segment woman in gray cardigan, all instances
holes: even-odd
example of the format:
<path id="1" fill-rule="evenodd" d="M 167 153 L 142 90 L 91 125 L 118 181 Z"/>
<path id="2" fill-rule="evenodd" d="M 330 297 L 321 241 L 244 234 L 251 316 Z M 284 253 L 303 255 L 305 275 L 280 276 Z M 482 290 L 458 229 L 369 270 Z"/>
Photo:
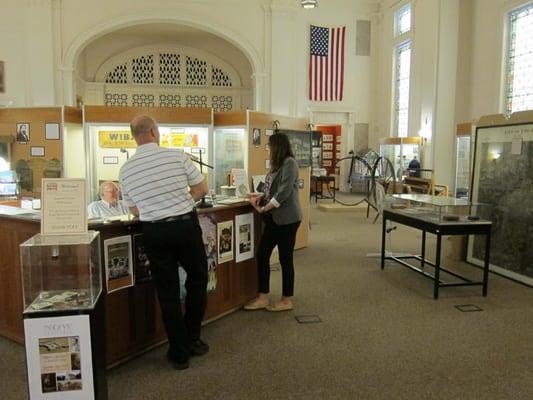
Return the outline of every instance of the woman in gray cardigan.
<path id="1" fill-rule="evenodd" d="M 250 201 L 259 213 L 263 213 L 264 229 L 260 242 L 257 255 L 259 290 L 259 296 L 243 307 L 247 310 L 267 309 L 269 311 L 284 311 L 293 309 L 294 272 L 293 255 L 296 235 L 302 216 L 298 195 L 298 165 L 294 158 L 288 138 L 285 134 L 275 133 L 269 137 L 270 156 L 271 168 L 266 177 L 263 197 L 252 197 Z M 273 250 L 277 244 L 282 272 L 282 296 L 279 302 L 269 303 L 269 291 L 270 269 L 269 261 Z"/>

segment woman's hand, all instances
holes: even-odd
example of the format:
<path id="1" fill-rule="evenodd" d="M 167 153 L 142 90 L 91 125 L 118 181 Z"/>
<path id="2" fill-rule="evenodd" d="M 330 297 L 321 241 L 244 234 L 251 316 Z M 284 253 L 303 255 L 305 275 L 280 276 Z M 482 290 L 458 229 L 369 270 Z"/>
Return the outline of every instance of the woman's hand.
<path id="1" fill-rule="evenodd" d="M 259 206 L 259 204 L 260 196 L 251 196 L 249 200 L 251 205 L 260 213 L 262 213 L 263 212 L 262 207 Z"/>

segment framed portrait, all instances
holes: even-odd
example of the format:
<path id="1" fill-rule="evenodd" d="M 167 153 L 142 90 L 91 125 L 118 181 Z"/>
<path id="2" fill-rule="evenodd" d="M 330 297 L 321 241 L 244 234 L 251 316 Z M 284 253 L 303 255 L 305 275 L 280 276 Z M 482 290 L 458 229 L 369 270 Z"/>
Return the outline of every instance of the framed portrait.
<path id="1" fill-rule="evenodd" d="M 323 154 L 323 159 L 330 159 L 330 161 L 333 157 L 333 153 L 330 151 L 324 151 Z"/>
<path id="2" fill-rule="evenodd" d="M 323 137 L 323 142 L 332 142 L 333 140 L 333 134 L 323 134 L 322 139 Z"/>
<path id="3" fill-rule="evenodd" d="M 4 61 L 0 61 L 0 93 L 5 93 L 5 74 L 4 65 Z"/>
<path id="4" fill-rule="evenodd" d="M 259 128 L 253 128 L 253 137 L 252 135 L 253 144 L 256 146 L 260 146 L 261 142 L 261 129 Z"/>
<path id="5" fill-rule="evenodd" d="M 45 126 L 45 139 L 48 140 L 59 140 L 60 138 L 60 134 L 59 123 L 46 123 Z"/>
<path id="6" fill-rule="evenodd" d="M 16 123 L 16 141 L 21 144 L 26 144 L 30 139 L 30 124 L 26 122 Z"/>
<path id="7" fill-rule="evenodd" d="M 329 151 L 333 150 L 333 143 L 324 143 L 323 146 L 323 150 L 331 150 Z"/>
<path id="8" fill-rule="evenodd" d="M 104 253 L 106 277 L 106 282 L 107 294 L 124 288 L 133 286 L 135 281 L 134 278 L 134 272 L 132 256 L 132 238 L 128 235 L 127 235 L 104 240 Z"/>

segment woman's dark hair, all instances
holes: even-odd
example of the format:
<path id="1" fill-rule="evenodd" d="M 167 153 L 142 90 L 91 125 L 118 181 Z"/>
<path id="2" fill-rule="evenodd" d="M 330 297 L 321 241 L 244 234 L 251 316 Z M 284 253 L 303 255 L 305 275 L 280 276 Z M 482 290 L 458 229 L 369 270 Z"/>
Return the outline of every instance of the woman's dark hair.
<path id="1" fill-rule="evenodd" d="M 286 134 L 277 132 L 269 137 L 270 156 L 271 166 L 271 171 L 275 172 L 280 169 L 284 162 L 287 157 L 294 157 L 289 140 Z"/>

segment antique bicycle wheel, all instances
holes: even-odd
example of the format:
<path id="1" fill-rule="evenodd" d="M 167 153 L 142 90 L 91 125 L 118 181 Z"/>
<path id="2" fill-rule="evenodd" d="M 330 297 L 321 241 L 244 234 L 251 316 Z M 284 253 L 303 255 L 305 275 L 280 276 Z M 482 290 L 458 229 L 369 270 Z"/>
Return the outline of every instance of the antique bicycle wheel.
<path id="1" fill-rule="evenodd" d="M 336 162 L 336 166 L 339 166 L 339 163 L 350 159 L 350 165 L 348 175 L 348 183 L 350 184 L 350 188 L 353 183 L 360 183 L 364 185 L 365 189 L 365 197 L 359 201 L 352 203 L 344 203 L 336 198 L 336 201 L 343 205 L 354 206 L 359 204 L 366 200 L 370 192 L 370 184 L 372 167 L 365 159 L 357 155 L 350 151 L 350 155 L 346 157 L 338 159 Z"/>
<path id="2" fill-rule="evenodd" d="M 370 194 L 368 197 L 370 205 L 379 213 L 382 208 L 381 202 L 384 200 L 382 195 L 394 190 L 396 186 L 396 177 L 393 165 L 386 157 L 380 156 L 375 162 L 372 169 L 371 176 Z M 381 186 L 378 193 L 378 185 Z"/>

